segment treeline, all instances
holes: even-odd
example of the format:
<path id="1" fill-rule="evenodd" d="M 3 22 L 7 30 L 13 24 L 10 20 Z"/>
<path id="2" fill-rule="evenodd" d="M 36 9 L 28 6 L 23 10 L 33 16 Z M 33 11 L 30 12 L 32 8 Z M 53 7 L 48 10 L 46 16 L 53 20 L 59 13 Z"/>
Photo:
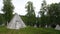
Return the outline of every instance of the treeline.
<path id="1" fill-rule="evenodd" d="M 42 1 L 44 2 L 42 2 L 40 11 L 37 13 L 39 14 L 36 18 L 35 9 L 34 11 L 35 6 L 34 8 L 33 3 L 34 2 L 28 1 L 26 6 L 25 7 L 27 14 L 25 16 L 21 16 L 21 17 L 25 23 L 27 25 L 32 26 L 36 25 L 38 27 L 45 27 L 47 24 L 47 27 L 51 26 L 54 27 L 58 24 L 60 24 L 60 3 L 54 3 L 47 5 L 46 1 L 44 0 Z M 0 14 L 1 18 L 0 16 L 0 25 L 2 23 L 6 25 L 8 21 L 9 23 L 13 16 L 13 11 L 14 7 L 11 2 L 11 0 L 3 0 L 3 4 L 4 4 L 2 11 L 4 12 L 4 14 Z"/>
<path id="2" fill-rule="evenodd" d="M 59 22 L 60 18 L 60 3 L 53 3 L 49 5 L 48 6 L 45 0 L 43 0 L 43 3 L 41 4 L 41 8 L 38 14 L 40 15 L 36 17 L 36 16 L 33 4 L 31 1 L 27 2 L 27 7 L 26 5 L 27 13 L 24 17 L 22 17 L 24 21 L 27 25 L 33 26 L 36 25 L 38 27 L 54 27 L 52 28 L 56 27 L 57 24 L 60 25 L 60 20 Z M 40 16 L 40 17 L 39 18 L 39 16 Z"/>

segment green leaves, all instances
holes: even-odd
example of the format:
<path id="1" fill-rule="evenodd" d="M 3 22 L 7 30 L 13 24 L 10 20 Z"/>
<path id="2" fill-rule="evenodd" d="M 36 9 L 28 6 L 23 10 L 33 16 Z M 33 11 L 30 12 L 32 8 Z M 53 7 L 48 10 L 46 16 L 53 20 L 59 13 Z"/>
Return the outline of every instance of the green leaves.
<path id="1" fill-rule="evenodd" d="M 33 4 L 30 0 L 29 2 L 28 0 L 27 5 L 25 8 L 27 9 L 27 15 L 26 13 L 27 19 L 27 24 L 31 25 L 34 24 L 35 20 L 35 13 L 34 9 Z"/>
<path id="2" fill-rule="evenodd" d="M 11 19 L 13 15 L 13 11 L 14 7 L 11 2 L 11 0 L 3 0 L 3 4 L 4 4 L 2 11 L 4 12 L 4 15 L 6 22 L 9 22 Z"/>
<path id="3" fill-rule="evenodd" d="M 56 4 L 51 4 L 48 10 L 48 14 L 50 15 L 50 20 L 51 18 L 50 22 L 52 19 L 52 23 L 54 23 L 58 24 L 59 23 L 60 25 L 59 21 L 60 23 L 59 19 L 60 20 L 59 16 L 60 18 L 60 4 L 58 3 L 54 3 Z"/>

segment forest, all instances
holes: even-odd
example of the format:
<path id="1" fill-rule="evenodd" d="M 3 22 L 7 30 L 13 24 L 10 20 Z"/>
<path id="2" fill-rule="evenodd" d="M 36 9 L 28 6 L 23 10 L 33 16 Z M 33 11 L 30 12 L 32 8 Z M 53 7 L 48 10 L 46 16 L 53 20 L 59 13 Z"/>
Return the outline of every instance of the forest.
<path id="1" fill-rule="evenodd" d="M 34 9 L 33 2 L 29 1 L 26 3 L 29 4 L 25 6 L 25 7 L 27 14 L 23 16 L 21 14 L 20 16 L 24 22 L 27 26 L 32 26 L 36 25 L 38 27 L 45 27 L 47 24 L 47 27 L 52 26 L 50 27 L 55 28 L 55 27 L 58 23 L 60 26 L 60 3 L 54 3 L 47 5 L 46 1 L 44 0 L 42 1 L 44 2 L 42 2 L 40 11 L 37 13 L 39 14 L 36 18 L 36 14 Z M 14 6 L 11 2 L 11 0 L 3 0 L 3 5 L 4 5 L 2 9 L 0 10 L 4 12 L 2 15 L 0 12 L 0 25 L 5 24 L 3 25 L 7 25 L 7 22 L 11 22 L 10 21 L 14 15 L 13 12 L 15 11 L 13 11 L 15 7 Z"/>

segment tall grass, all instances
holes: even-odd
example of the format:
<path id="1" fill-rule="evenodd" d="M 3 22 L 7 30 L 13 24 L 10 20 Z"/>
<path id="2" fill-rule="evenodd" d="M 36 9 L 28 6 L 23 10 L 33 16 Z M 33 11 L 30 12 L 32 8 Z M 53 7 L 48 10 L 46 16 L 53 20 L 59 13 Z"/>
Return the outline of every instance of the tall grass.
<path id="1" fill-rule="evenodd" d="M 4 26 L 2 27 L 1 25 L 0 30 L 0 34 L 60 34 L 60 31 L 52 29 L 53 28 L 38 28 L 30 27 L 22 28 L 18 30 L 8 29 Z"/>

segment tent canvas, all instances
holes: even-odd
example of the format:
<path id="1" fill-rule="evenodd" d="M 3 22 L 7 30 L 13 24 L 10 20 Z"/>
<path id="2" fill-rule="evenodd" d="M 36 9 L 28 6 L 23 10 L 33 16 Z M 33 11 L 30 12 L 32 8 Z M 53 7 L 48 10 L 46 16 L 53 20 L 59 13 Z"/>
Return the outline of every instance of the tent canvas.
<path id="1" fill-rule="evenodd" d="M 18 29 L 26 27 L 26 26 L 19 15 L 17 14 L 15 14 L 15 15 L 9 23 L 8 22 L 7 28 L 12 29 Z"/>
<path id="2" fill-rule="evenodd" d="M 60 25 L 57 24 L 55 28 L 56 30 L 60 30 Z"/>

